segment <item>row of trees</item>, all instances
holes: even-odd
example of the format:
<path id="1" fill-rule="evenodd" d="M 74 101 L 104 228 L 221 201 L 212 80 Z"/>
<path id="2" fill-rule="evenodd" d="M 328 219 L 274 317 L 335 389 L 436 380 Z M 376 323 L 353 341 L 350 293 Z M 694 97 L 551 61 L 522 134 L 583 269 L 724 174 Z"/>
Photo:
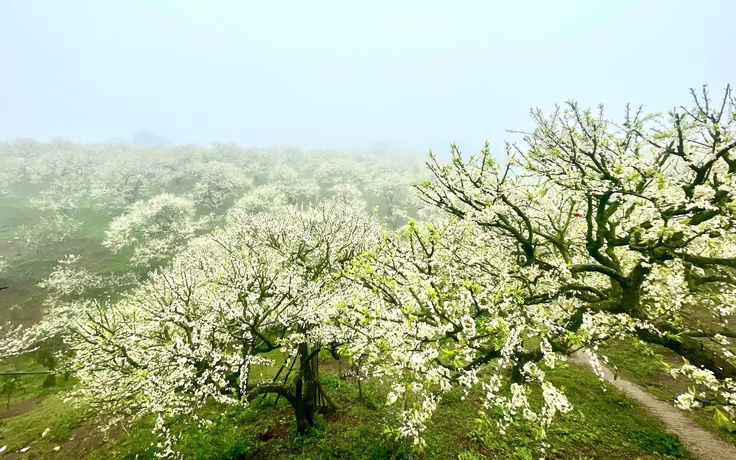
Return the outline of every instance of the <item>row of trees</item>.
<path id="1" fill-rule="evenodd" d="M 244 406 L 259 394 L 276 393 L 292 404 L 299 433 L 313 425 L 316 400 L 331 401 L 319 383 L 319 352 L 360 364 L 363 377 L 382 379 L 392 388 L 385 401 L 396 408 L 397 420 L 387 421 L 392 432 L 422 446 L 422 433 L 443 394 L 455 388 L 482 388 L 484 418 L 501 429 L 520 418 L 536 424 L 542 434 L 557 414 L 571 410 L 564 393 L 546 378 L 546 371 L 580 348 L 592 350 L 595 362 L 601 346 L 614 337 L 663 345 L 684 358 L 684 364 L 672 372 L 695 380 L 691 391 L 677 399 L 682 408 L 709 406 L 736 421 L 736 370 L 733 319 L 736 312 L 736 128 L 730 88 L 717 100 L 693 91 L 693 104 L 664 115 L 628 110 L 621 124 L 608 120 L 602 110 L 582 110 L 573 101 L 549 114 L 533 111 L 536 129 L 524 135 L 524 145 L 508 145 L 505 164 L 493 157 L 488 148 L 466 159 L 455 146 L 447 165 L 432 156 L 428 165 L 432 178 L 416 185 L 419 198 L 432 207 L 420 223 L 413 220 L 397 231 L 388 230 L 360 206 L 335 199 L 304 208 L 293 205 L 255 214 L 237 206 L 231 209 L 221 230 L 191 240 L 185 249 L 118 302 L 87 302 L 88 320 L 77 321 L 74 332 L 74 366 L 81 383 L 80 394 L 94 402 L 100 410 L 134 415 L 157 414 L 167 453 L 172 453 L 176 435 L 166 428 L 168 418 L 193 411 L 207 401 Z M 282 366 L 276 378 L 262 378 L 263 366 Z M 286 360 L 275 362 L 272 351 L 281 349 Z"/>
<path id="2" fill-rule="evenodd" d="M 215 144 L 208 148 L 190 145 L 161 149 L 136 150 L 110 144 L 76 144 L 58 138 L 45 144 L 26 139 L 0 143 L 0 156 L 4 166 L 0 174 L 0 190 L 6 200 L 12 200 L 15 208 L 29 208 L 25 218 L 28 223 L 20 227 L 16 241 L 20 246 L 19 251 L 32 252 L 47 244 L 62 244 L 75 238 L 87 226 L 99 226 L 104 219 L 109 225 L 104 245 L 116 252 L 128 248 L 133 249 L 132 263 L 143 268 L 151 268 L 165 261 L 189 238 L 210 230 L 219 225 L 228 209 L 235 204 L 251 212 L 259 212 L 286 204 L 306 205 L 329 196 L 378 207 L 379 215 L 395 227 L 416 211 L 417 204 L 409 192 L 409 185 L 421 179 L 421 163 L 418 158 L 407 156 L 395 158 L 380 153 L 350 154 L 328 151 L 303 152 L 295 149 L 247 149 L 228 144 Z M 94 211 L 94 222 L 89 223 L 90 211 Z"/>

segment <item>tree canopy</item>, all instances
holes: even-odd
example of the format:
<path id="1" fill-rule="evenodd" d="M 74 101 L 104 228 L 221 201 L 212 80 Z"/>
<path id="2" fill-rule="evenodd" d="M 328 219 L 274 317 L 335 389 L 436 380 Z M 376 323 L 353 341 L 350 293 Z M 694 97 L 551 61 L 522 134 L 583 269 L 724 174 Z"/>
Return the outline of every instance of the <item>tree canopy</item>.
<path id="1" fill-rule="evenodd" d="M 473 222 L 515 259 L 516 276 L 524 286 L 518 293 L 529 309 L 564 305 L 549 336 L 551 347 L 563 353 L 578 345 L 594 348 L 612 337 L 632 337 L 662 345 L 681 355 L 687 364 L 672 373 L 685 373 L 703 385 L 679 399 L 684 407 L 700 404 L 715 404 L 733 417 L 736 398 L 733 328 L 729 323 L 736 312 L 736 138 L 732 93 L 729 86 L 722 97 L 712 100 L 705 87 L 701 93 L 691 91 L 693 107 L 679 107 L 662 116 L 628 108 L 621 124 L 607 119 L 602 106 L 595 111 L 584 110 L 572 101 L 546 115 L 537 109 L 532 112 L 537 128 L 524 135 L 525 146 L 507 145 L 508 161 L 501 165 L 487 149 L 465 161 L 454 146 L 450 165 L 441 165 L 434 156 L 429 166 L 435 178 L 418 186 L 421 199 L 458 218 Z"/>

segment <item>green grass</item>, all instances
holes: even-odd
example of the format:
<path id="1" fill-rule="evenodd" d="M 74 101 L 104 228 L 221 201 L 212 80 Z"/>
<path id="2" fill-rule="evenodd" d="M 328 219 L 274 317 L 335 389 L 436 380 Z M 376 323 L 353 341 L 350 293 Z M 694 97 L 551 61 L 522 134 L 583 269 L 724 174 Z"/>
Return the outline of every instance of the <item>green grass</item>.
<path id="1" fill-rule="evenodd" d="M 200 425 L 190 418 L 182 418 L 171 426 L 182 438 L 176 447 L 189 459 L 213 459 L 261 458 L 266 459 L 383 459 L 459 458 L 464 460 L 491 459 L 524 459 L 538 458 L 539 441 L 532 431 L 522 426 L 511 427 L 505 435 L 475 422 L 483 394 L 474 391 L 464 400 L 458 391 L 449 393 L 440 404 L 426 434 L 427 447 L 423 453 L 413 450 L 411 445 L 384 435 L 385 421 L 393 416 L 385 403 L 385 387 L 376 381 L 363 383 L 364 400 L 359 400 L 356 383 L 340 379 L 326 364 L 322 374 L 323 385 L 341 408 L 339 412 L 319 415 L 316 427 L 306 436 L 297 436 L 291 410 L 282 399 L 275 407 L 274 395 L 258 399 L 247 409 L 209 406 L 200 410 L 198 416 L 212 420 L 212 424 Z M 625 397 L 611 388 L 604 392 L 595 376 L 582 369 L 568 367 L 549 371 L 550 380 L 564 388 L 574 407 L 574 411 L 555 420 L 548 433 L 548 457 L 552 459 L 689 459 L 678 438 L 665 433 L 661 424 L 637 408 Z M 67 440 L 71 436 L 94 438 L 96 430 L 84 416 L 83 411 L 63 402 L 61 396 L 48 394 L 51 390 L 41 388 L 41 382 L 35 378 L 28 384 L 35 389 L 25 396 L 43 398 L 25 413 L 0 419 L 0 446 L 6 445 L 9 452 L 30 445 L 29 458 L 44 458 L 57 446 L 69 453 L 76 449 L 96 447 L 94 452 L 87 452 L 77 458 L 109 459 L 155 458 L 157 439 L 152 433 L 153 418 L 144 418 L 125 431 L 120 429 L 110 443 L 100 438 L 77 446 Z M 40 436 L 47 428 L 51 429 L 45 437 Z M 276 369 L 264 370 L 270 376 Z"/>
<path id="2" fill-rule="evenodd" d="M 22 375 L 16 376 L 0 375 L 0 417 L 12 406 L 25 400 L 53 395 L 71 389 L 75 382 L 71 379 L 66 379 L 62 376 L 56 376 L 54 386 L 47 385 L 48 375 Z M 47 371 L 47 369 L 36 361 L 32 355 L 7 359 L 0 361 L 0 372 L 22 372 Z"/>
<path id="3" fill-rule="evenodd" d="M 59 446 L 67 441 L 74 430 L 85 423 L 84 410 L 76 408 L 69 403 L 63 401 L 62 396 L 54 395 L 45 398 L 25 413 L 10 418 L 0 418 L 0 446 L 6 446 L 6 452 L 14 452 L 26 447 L 30 447 L 26 458 L 45 458 L 53 452 L 54 447 Z"/>
<path id="4" fill-rule="evenodd" d="M 652 459 L 671 458 L 690 458 L 677 437 L 666 433 L 663 424 L 638 407 L 624 395 L 611 388 L 603 390 L 596 376 L 587 371 L 571 365 L 549 373 L 551 378 L 557 385 L 563 386 L 574 408 L 572 412 L 562 416 L 560 421 L 551 427 L 549 436 L 552 458 L 575 458 L 589 456 L 596 458 L 624 459 L 633 458 Z"/>
<path id="5" fill-rule="evenodd" d="M 528 426 L 512 426 L 504 436 L 491 426 L 476 423 L 483 396 L 480 390 L 471 393 L 465 399 L 458 390 L 447 394 L 439 405 L 425 436 L 427 445 L 423 453 L 416 450 L 408 443 L 385 435 L 386 422 L 395 416 L 385 404 L 386 387 L 378 381 L 363 382 L 363 400 L 360 400 L 356 383 L 336 376 L 336 363 L 326 359 L 322 366 L 322 384 L 341 409 L 337 413 L 318 414 L 316 427 L 305 436 L 297 436 L 291 408 L 281 399 L 276 406 L 273 394 L 257 399 L 246 409 L 210 405 L 197 411 L 200 418 L 212 420 L 212 424 L 199 424 L 190 417 L 179 419 L 172 424 L 173 431 L 181 436 L 176 448 L 188 459 L 226 459 L 255 458 L 268 460 L 285 459 L 446 459 L 478 460 L 507 459 L 525 460 L 539 457 L 540 441 Z M 564 389 L 574 407 L 573 412 L 560 416 L 548 430 L 548 459 L 640 459 L 644 460 L 691 459 L 677 438 L 665 432 L 660 423 L 633 405 L 631 401 L 613 389 L 603 390 L 597 378 L 588 371 L 572 366 L 547 371 L 549 378 Z M 101 435 L 94 421 L 56 394 L 74 385 L 59 378 L 60 386 L 43 389 L 43 376 L 23 377 L 24 386 L 11 400 L 11 409 L 30 399 L 36 399 L 27 411 L 5 418 L 0 410 L 0 446 L 7 445 L 8 453 L 30 445 L 27 458 L 42 458 L 58 454 L 52 450 L 58 446 L 68 457 L 99 459 L 154 459 L 159 438 L 152 434 L 154 418 L 144 418 L 126 429 L 112 430 L 112 440 L 108 441 Z M 253 370 L 270 379 L 277 370 L 281 353 L 271 352 L 275 365 Z M 38 368 L 29 358 L 4 363 L 3 369 Z M 637 371 L 645 378 L 653 371 L 642 365 Z M 40 436 L 48 428 L 47 436 Z"/>
<path id="6" fill-rule="evenodd" d="M 377 381 L 364 383 L 364 400 L 359 400 L 356 385 L 326 370 L 322 372 L 323 384 L 340 407 L 340 412 L 319 415 L 315 428 L 305 436 L 297 436 L 291 410 L 282 400 L 275 407 L 273 395 L 259 399 L 246 409 L 209 406 L 198 413 L 213 420 L 211 425 L 199 426 L 190 419 L 183 419 L 173 424 L 173 431 L 181 434 L 182 441 L 176 446 L 186 458 L 207 459 L 257 458 L 266 460 L 287 459 L 425 459 L 537 459 L 541 442 L 524 426 L 511 427 L 505 435 L 475 422 L 483 395 L 476 391 L 463 400 L 459 391 L 448 394 L 439 406 L 426 434 L 427 448 L 421 453 L 404 441 L 398 441 L 385 434 L 385 421 L 393 416 L 385 403 L 385 388 Z M 561 417 L 550 428 L 547 441 L 550 445 L 547 454 L 549 459 L 640 459 L 644 460 L 691 459 L 677 438 L 664 432 L 661 424 L 634 406 L 630 400 L 614 390 L 603 391 L 596 377 L 584 370 L 571 367 L 550 371 L 550 377 L 556 384 L 564 386 L 575 410 Z M 132 426 L 129 433 L 95 451 L 91 458 L 154 459 L 156 439 L 151 433 L 153 420 L 145 419 Z"/>
<path id="7" fill-rule="evenodd" d="M 682 364 L 682 358 L 665 348 L 654 344 L 643 344 L 617 341 L 611 343 L 600 351 L 608 357 L 610 364 L 616 366 L 623 377 L 643 387 L 656 397 L 664 401 L 672 402 L 679 395 L 687 392 L 688 388 L 694 384 L 683 376 L 675 380 L 667 371 L 668 366 L 674 367 Z M 716 422 L 713 414 L 700 410 L 682 411 L 687 416 L 703 427 L 729 442 L 736 443 L 736 432 L 730 432 Z"/>

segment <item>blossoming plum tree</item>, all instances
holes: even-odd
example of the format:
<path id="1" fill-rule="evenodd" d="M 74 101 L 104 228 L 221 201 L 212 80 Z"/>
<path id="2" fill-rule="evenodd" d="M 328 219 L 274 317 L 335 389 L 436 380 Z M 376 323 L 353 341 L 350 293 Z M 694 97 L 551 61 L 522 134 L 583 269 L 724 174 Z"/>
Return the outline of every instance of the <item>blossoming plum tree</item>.
<path id="1" fill-rule="evenodd" d="M 132 263 L 138 265 L 149 265 L 163 260 L 173 254 L 206 225 L 206 219 L 197 217 L 195 204 L 189 199 L 167 193 L 163 193 L 150 199 L 136 202 L 123 214 L 115 217 L 111 222 L 103 244 L 116 252 L 127 246 L 133 246 Z"/>
<path id="2" fill-rule="evenodd" d="M 256 214 L 280 208 L 281 207 L 287 205 L 287 198 L 282 189 L 275 185 L 269 184 L 253 188 L 247 192 L 234 203 L 231 209 L 233 210 L 238 209 L 248 213 Z"/>
<path id="3" fill-rule="evenodd" d="M 466 161 L 453 146 L 451 164 L 441 165 L 433 155 L 429 167 L 435 178 L 417 186 L 421 199 L 479 227 L 497 244 L 502 244 L 518 269 L 515 277 L 523 287 L 516 293 L 531 315 L 556 303 L 564 306 L 555 317 L 556 336 L 548 344 L 563 352 L 579 345 L 593 348 L 612 337 L 632 337 L 669 348 L 688 362 L 674 373 L 685 373 L 705 385 L 680 401 L 715 405 L 732 419 L 736 418 L 736 370 L 733 319 L 736 309 L 736 128 L 731 89 L 727 88 L 723 97 L 714 101 L 704 87 L 702 93 L 692 91 L 693 106 L 674 109 L 667 115 L 644 115 L 642 111 L 628 109 L 621 125 L 606 119 L 602 106 L 597 111 L 583 110 L 573 101 L 545 116 L 539 109 L 532 112 L 537 128 L 523 136 L 528 148 L 508 144 L 509 163 L 500 165 L 486 148 Z M 538 356 L 544 356 L 544 342 L 534 345 Z"/>
<path id="4" fill-rule="evenodd" d="M 252 179 L 247 176 L 241 169 L 230 163 L 219 161 L 209 161 L 201 165 L 201 169 L 197 175 L 198 181 L 194 184 L 191 195 L 194 201 L 215 211 L 220 211 L 223 205 L 227 200 L 235 197 L 239 192 L 241 193 L 252 185 Z"/>
<path id="5" fill-rule="evenodd" d="M 559 323 L 570 317 L 569 301 L 563 298 L 531 306 L 525 303 L 526 278 L 535 278 L 540 289 L 555 287 L 555 275 L 530 266 L 522 267 L 516 262 L 516 255 L 472 223 L 442 217 L 435 224 L 419 225 L 412 221 L 399 234 L 386 236 L 382 244 L 355 261 L 345 276 L 354 281 L 353 289 L 344 301 L 344 327 L 355 330 L 355 338 L 345 346 L 348 354 L 364 363 L 368 375 L 383 379 L 392 387 L 387 402 L 398 406 L 399 422 L 394 429 L 397 436 L 411 439 L 417 445 L 423 445 L 423 430 L 443 394 L 459 386 L 467 393 L 473 386 L 482 386 L 485 393 L 484 408 L 502 409 L 504 416 L 498 422 L 502 431 L 511 422 L 520 418 L 537 423 L 543 433 L 557 412 L 567 412 L 571 408 L 563 394 L 545 378 L 545 372 L 535 364 L 541 359 L 551 367 L 564 355 L 558 354 L 554 343 L 561 330 Z M 535 391 L 540 393 L 542 404 L 534 404 L 528 396 Z M 510 381 L 510 394 L 501 391 L 504 383 Z"/>
<path id="6" fill-rule="evenodd" d="M 161 415 L 161 430 L 166 417 L 190 412 L 208 400 L 233 405 L 245 405 L 257 395 L 275 393 L 286 399 L 293 408 L 299 433 L 303 433 L 313 424 L 319 398 L 331 401 L 320 385 L 316 356 L 324 349 L 333 349 L 348 339 L 337 325 L 337 294 L 343 291 L 345 280 L 333 276 L 356 256 L 373 245 L 382 232 L 378 221 L 360 208 L 335 201 L 327 201 L 302 211 L 292 207 L 255 215 L 237 209 L 230 213 L 226 226 L 213 234 L 197 238 L 166 267 L 151 273 L 148 280 L 118 303 L 99 307 L 99 313 L 80 325 L 77 352 L 78 375 L 83 385 L 83 392 L 106 411 L 120 410 L 133 415 L 152 413 Z M 274 355 L 279 349 L 286 357 L 281 371 L 275 378 L 263 376 L 263 366 L 274 364 Z"/>

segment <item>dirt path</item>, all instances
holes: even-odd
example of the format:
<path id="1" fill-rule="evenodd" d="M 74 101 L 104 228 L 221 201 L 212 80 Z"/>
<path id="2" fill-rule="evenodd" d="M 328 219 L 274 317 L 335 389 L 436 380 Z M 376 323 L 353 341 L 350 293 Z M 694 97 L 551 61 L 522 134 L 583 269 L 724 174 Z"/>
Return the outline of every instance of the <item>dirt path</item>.
<path id="1" fill-rule="evenodd" d="M 701 460 L 723 460 L 736 459 L 736 446 L 726 443 L 698 425 L 683 414 L 681 410 L 653 396 L 640 386 L 619 377 L 615 379 L 611 369 L 601 363 L 604 376 L 604 380 L 628 396 L 658 419 L 665 424 L 668 431 L 678 436 L 689 451 Z M 580 351 L 575 353 L 570 357 L 570 361 L 578 365 L 591 368 L 588 353 Z"/>

